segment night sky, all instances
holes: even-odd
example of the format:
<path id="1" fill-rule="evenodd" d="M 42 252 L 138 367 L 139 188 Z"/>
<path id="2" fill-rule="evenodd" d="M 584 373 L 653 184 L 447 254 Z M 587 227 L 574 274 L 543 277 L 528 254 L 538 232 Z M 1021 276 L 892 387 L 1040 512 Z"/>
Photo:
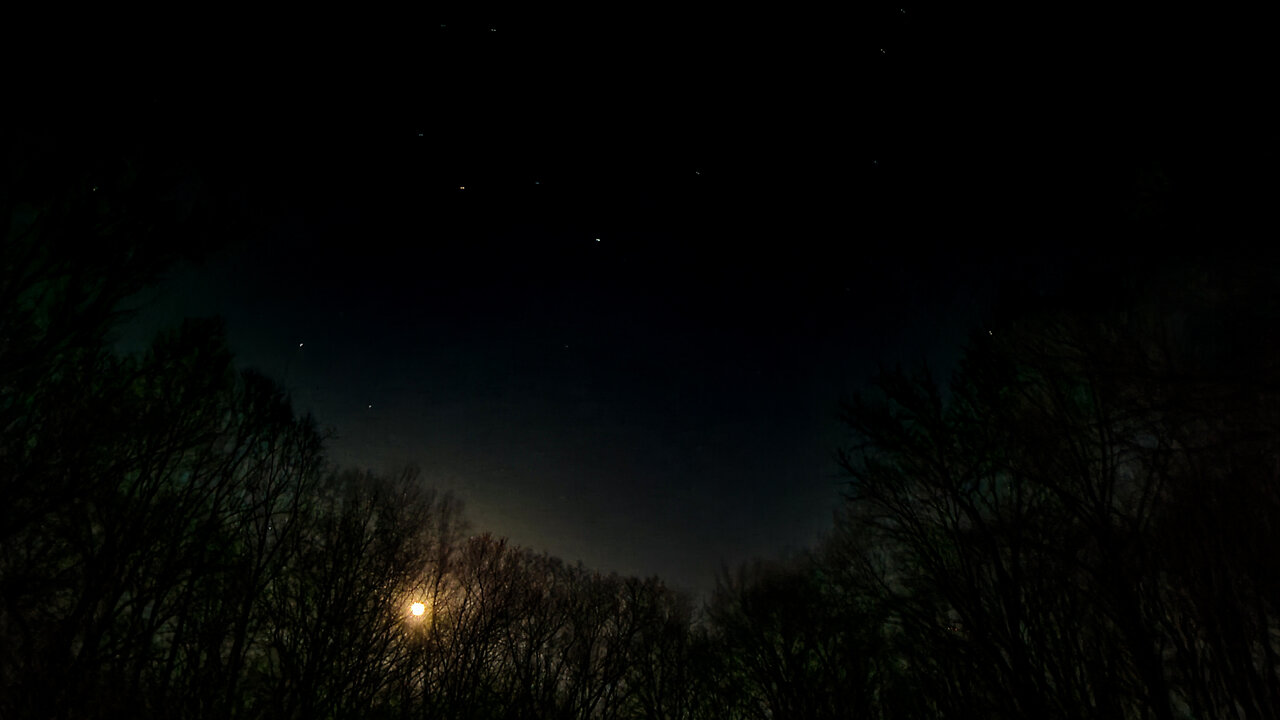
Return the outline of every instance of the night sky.
<path id="1" fill-rule="evenodd" d="M 169 38 L 154 55 L 88 66 L 74 84 L 74 112 L 61 115 L 48 132 L 98 153 L 120 147 L 182 167 L 194 197 L 215 197 L 241 219 L 225 246 L 202 262 L 177 268 L 137 302 L 138 317 L 119 332 L 119 348 L 136 350 L 156 330 L 189 315 L 223 315 L 238 359 L 281 380 L 300 410 L 332 429 L 331 459 L 388 473 L 416 463 L 425 481 L 459 494 L 475 527 L 601 570 L 663 577 L 676 586 L 706 592 L 723 565 L 805 547 L 829 527 L 842 490 L 832 455 L 843 439 L 834 415 L 841 396 L 866 388 L 879 363 L 926 361 L 944 378 L 969 332 L 992 322 L 992 302 L 1011 286 L 1045 295 L 1089 273 L 1129 273 L 1147 252 L 1171 253 L 1169 207 L 1183 230 L 1229 225 L 1222 208 L 1257 191 L 1238 172 L 1243 164 L 1275 159 L 1273 119 L 1251 78 L 1270 51 L 1238 37 L 1220 38 L 1198 19 L 1003 16 L 872 2 L 844 16 L 385 17 L 276 31 L 238 29 L 213 45 Z"/>

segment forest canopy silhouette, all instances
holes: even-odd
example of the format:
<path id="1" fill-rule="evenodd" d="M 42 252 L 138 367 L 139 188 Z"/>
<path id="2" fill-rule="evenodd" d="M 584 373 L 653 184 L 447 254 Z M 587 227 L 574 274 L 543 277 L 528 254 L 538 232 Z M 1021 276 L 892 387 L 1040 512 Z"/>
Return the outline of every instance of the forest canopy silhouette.
<path id="1" fill-rule="evenodd" d="M 457 499 L 428 488 L 413 469 L 391 478 L 332 465 L 315 420 L 297 415 L 277 380 L 235 365 L 220 319 L 191 319 L 160 334 L 143 354 L 118 355 L 107 341 L 121 304 L 211 235 L 210 195 L 172 191 L 175 177 L 154 165 L 115 165 L 80 174 L 33 160 L 6 191 L 0 292 L 0 717 L 192 718 L 1143 718 L 1280 716 L 1280 563 L 1280 392 L 1274 274 L 1264 265 L 1168 262 L 1155 271 L 1078 282 L 1080 297 L 1010 294 L 991 324 L 975 329 L 958 370 L 942 383 L 927 370 L 884 369 L 874 391 L 840 404 L 852 440 L 837 456 L 847 478 L 847 501 L 824 542 L 787 560 L 761 561 L 727 572 L 703 606 L 659 580 L 602 574 L 470 529 Z"/>

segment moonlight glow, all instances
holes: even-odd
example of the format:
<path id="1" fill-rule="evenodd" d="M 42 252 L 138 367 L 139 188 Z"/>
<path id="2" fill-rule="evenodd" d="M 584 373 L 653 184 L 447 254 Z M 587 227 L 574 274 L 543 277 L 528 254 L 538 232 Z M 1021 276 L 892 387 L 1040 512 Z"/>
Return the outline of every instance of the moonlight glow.
<path id="1" fill-rule="evenodd" d="M 425 611 L 425 605 L 420 602 L 416 602 L 411 605 L 410 609 L 411 613 L 415 616 L 422 616 Z"/>

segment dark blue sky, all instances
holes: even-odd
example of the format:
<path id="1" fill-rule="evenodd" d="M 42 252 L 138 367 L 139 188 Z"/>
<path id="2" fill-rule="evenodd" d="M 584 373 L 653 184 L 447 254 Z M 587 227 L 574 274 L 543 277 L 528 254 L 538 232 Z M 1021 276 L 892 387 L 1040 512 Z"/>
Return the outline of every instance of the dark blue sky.
<path id="1" fill-rule="evenodd" d="M 850 17 L 419 17 L 353 23 L 344 35 L 302 32 L 210 47 L 173 42 L 167 61 L 90 67 L 75 87 L 85 96 L 59 129 L 90 147 L 138 149 L 173 166 L 237 218 L 225 246 L 199 266 L 182 266 L 140 300 L 141 314 L 120 336 L 124 348 L 186 315 L 223 314 L 239 359 L 282 380 L 299 408 L 334 430 L 333 460 L 388 471 L 415 462 L 426 481 L 459 493 L 476 527 L 604 570 L 661 575 L 677 585 L 705 592 L 721 566 L 806 545 L 827 528 L 841 489 L 832 456 L 842 439 L 834 411 L 843 393 L 864 389 L 879 363 L 927 361 L 944 374 L 969 330 L 983 327 L 998 288 L 1052 292 L 1083 268 L 1118 270 L 1159 232 L 1134 215 L 1159 213 L 1199 193 L 1238 193 L 1243 186 L 1220 181 L 1241 150 L 1275 154 L 1192 121 L 1198 98 L 1227 96 L 1199 53 L 1135 15 L 1101 27 L 1082 18 L 994 18 L 884 2 Z M 1266 117 L 1241 111 L 1239 122 L 1263 128 Z"/>
<path id="2" fill-rule="evenodd" d="M 298 407 L 335 430 L 334 460 L 389 471 L 416 462 L 427 481 L 458 491 L 477 527 L 508 535 L 518 542 L 605 569 L 663 576 L 680 585 L 706 590 L 719 566 L 808 544 L 827 527 L 840 495 L 832 455 L 841 438 L 833 416 L 842 393 L 862 387 L 880 361 L 949 363 L 967 327 L 980 321 L 989 289 L 984 262 L 973 258 L 964 267 L 935 256 L 916 262 L 890 251 L 864 267 L 832 245 L 779 240 L 738 229 L 734 235 L 694 237 L 673 217 L 671 230 L 638 229 L 604 216 L 597 232 L 582 232 L 570 211 L 548 218 L 546 228 L 516 223 L 485 238 L 454 234 L 429 212 L 395 219 L 382 228 L 382 213 L 336 201 L 332 207 L 284 214 L 265 223 L 260 245 L 239 249 L 200 268 L 177 272 L 151 295 L 131 338 L 188 315 L 224 314 L 239 359 L 284 380 Z M 475 202 L 482 217 L 516 200 L 506 193 Z M 587 191 L 538 186 L 528 193 L 575 195 Z M 883 239 L 862 238 L 870 256 Z"/>

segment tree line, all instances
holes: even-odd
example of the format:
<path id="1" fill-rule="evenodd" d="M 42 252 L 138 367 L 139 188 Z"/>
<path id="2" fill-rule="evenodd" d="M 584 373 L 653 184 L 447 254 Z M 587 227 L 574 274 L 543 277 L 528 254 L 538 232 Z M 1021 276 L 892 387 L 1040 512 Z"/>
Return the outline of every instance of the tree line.
<path id="1" fill-rule="evenodd" d="M 796 558 L 752 563 L 727 572 L 702 606 L 659 580 L 602 574 L 470 529 L 457 499 L 426 487 L 413 469 L 393 478 L 333 466 L 313 418 L 297 416 L 279 384 L 255 371 L 236 369 L 219 319 L 192 319 L 159 335 L 145 353 L 121 357 L 105 342 L 119 304 L 177 259 L 173 237 L 202 222 L 187 198 L 158 193 L 144 175 L 122 172 L 108 203 L 92 177 L 74 177 L 48 192 L 34 181 L 6 191 L 0 296 L 0 717 L 387 718 L 1280 718 L 1280 536 L 1280 380 L 1275 341 L 1278 312 L 1265 268 L 1178 264 L 1097 296 L 1058 302 L 1022 295 L 972 337 L 959 368 L 943 383 L 927 369 L 881 371 L 876 390 L 841 403 L 851 442 L 837 457 L 847 476 L 847 499 L 826 540 Z"/>

